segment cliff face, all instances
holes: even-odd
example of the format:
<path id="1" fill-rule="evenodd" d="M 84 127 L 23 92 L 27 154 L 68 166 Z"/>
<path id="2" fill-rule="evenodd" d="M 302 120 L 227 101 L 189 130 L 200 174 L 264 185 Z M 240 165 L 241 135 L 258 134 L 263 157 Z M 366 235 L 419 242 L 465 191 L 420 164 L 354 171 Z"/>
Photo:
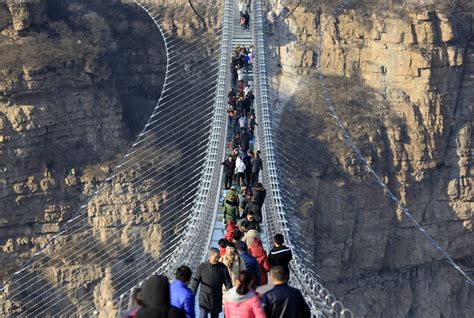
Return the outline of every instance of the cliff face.
<path id="1" fill-rule="evenodd" d="M 0 137 L 0 260 L 3 267 L 0 276 L 1 283 L 52 236 L 107 176 L 147 121 L 157 101 L 164 79 L 166 60 L 163 42 L 152 20 L 137 6 L 110 2 L 50 1 L 9 1 L 0 4 Z M 51 283 L 76 277 L 77 281 L 73 288 L 85 287 L 94 278 L 106 276 L 102 269 L 67 263 L 66 257 L 61 268 L 51 273 Z M 129 195 L 116 195 L 116 206 L 126 205 L 130 196 L 136 189 L 128 184 L 129 180 L 123 177 L 108 190 L 109 195 L 119 192 L 120 186 L 129 187 Z M 96 228 L 104 227 L 106 216 L 98 217 L 95 213 L 98 206 L 105 204 L 103 195 L 90 207 L 89 216 Z M 159 230 L 150 228 L 148 235 L 159 241 Z M 150 198 L 150 205 L 157 203 L 161 198 Z M 122 240 L 127 241 L 126 230 Z"/>
<path id="2" fill-rule="evenodd" d="M 298 200 L 298 208 L 305 221 L 305 230 L 313 236 L 314 260 L 327 284 L 360 317 L 468 317 L 474 314 L 472 300 L 474 291 L 465 284 L 458 273 L 441 260 L 442 256 L 382 192 L 380 187 L 366 175 L 361 164 L 343 141 L 340 132 L 328 115 L 321 83 L 314 71 L 320 39 L 320 27 L 325 27 L 320 58 L 327 89 L 341 118 L 363 153 L 376 171 L 407 207 L 421 225 L 468 271 L 473 269 L 474 245 L 472 199 L 472 109 L 474 102 L 474 31 L 472 23 L 472 8 L 460 5 L 450 7 L 444 6 L 384 5 L 387 10 L 373 10 L 376 2 L 358 2 L 357 7 L 349 7 L 334 19 L 327 14 L 330 10 L 307 2 L 285 22 L 269 24 L 273 77 L 275 113 L 280 127 L 280 149 L 285 156 L 291 155 L 288 178 L 293 181 L 290 188 Z M 270 1 L 275 14 L 282 9 Z"/>
<path id="3" fill-rule="evenodd" d="M 162 25 L 168 35 L 173 34 L 173 65 L 164 101 L 131 156 L 118 163 L 148 120 L 160 94 L 166 67 L 166 52 L 159 30 L 146 13 L 134 4 L 102 2 L 47 0 L 43 1 L 11 1 L 0 5 L 1 24 L 0 29 L 0 72 L 0 160 L 2 191 L 0 199 L 0 263 L 7 269 L 0 274 L 2 283 L 53 236 L 64 223 L 84 204 L 81 214 L 35 261 L 34 266 L 18 275 L 8 287 L 8 299 L 0 305 L 0 314 L 30 313 L 48 308 L 44 314 L 90 315 L 96 308 L 102 317 L 116 316 L 117 304 L 110 301 L 140 282 L 165 261 L 170 246 L 182 232 L 189 205 L 198 189 L 199 173 L 205 153 L 202 147 L 208 136 L 217 74 L 214 67 L 203 67 L 217 59 L 219 46 L 214 33 L 220 25 L 222 3 L 218 1 L 196 7 L 205 18 L 201 20 L 189 10 L 183 10 L 184 0 L 176 1 L 173 6 L 167 1 L 154 1 L 153 12 L 163 17 Z M 98 190 L 102 190 L 89 201 L 84 199 Z M 37 298 L 36 302 L 26 302 L 25 298 Z M 112 172 L 115 177 L 110 181 L 105 181 Z M 20 285 L 29 278 L 30 284 Z M 179 217 L 175 217 L 177 211 L 183 211 Z"/>

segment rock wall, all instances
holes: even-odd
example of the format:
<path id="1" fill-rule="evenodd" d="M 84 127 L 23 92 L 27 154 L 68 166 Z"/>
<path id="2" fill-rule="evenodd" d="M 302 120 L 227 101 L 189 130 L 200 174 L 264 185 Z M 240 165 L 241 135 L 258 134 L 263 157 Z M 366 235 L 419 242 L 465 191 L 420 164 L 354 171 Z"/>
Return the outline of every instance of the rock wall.
<path id="1" fill-rule="evenodd" d="M 218 77 L 213 68 L 200 67 L 217 58 L 219 45 L 214 35 L 220 24 L 222 2 L 200 3 L 195 6 L 206 19 L 201 20 L 188 8 L 187 1 L 153 1 L 153 12 L 161 14 L 165 31 L 181 39 L 173 42 L 173 79 L 168 87 L 167 103 L 160 104 L 160 113 L 149 125 L 154 138 L 145 138 L 126 161 L 119 161 L 145 125 L 160 95 L 166 68 L 166 52 L 160 33 L 153 22 L 144 11 L 132 3 L 45 0 L 41 1 L 11 1 L 0 5 L 0 32 L 0 71 L 0 145 L 3 192 L 0 198 L 0 262 L 6 269 L 0 276 L 2 283 L 53 236 L 58 230 L 101 185 L 103 190 L 90 201 L 82 215 L 38 257 L 31 268 L 20 275 L 7 287 L 9 293 L 20 287 L 23 293 L 0 304 L 0 315 L 8 313 L 16 315 L 52 305 L 45 314 L 76 315 L 89 315 L 97 308 L 101 317 L 117 316 L 117 303 L 110 302 L 124 291 L 128 291 L 164 261 L 159 258 L 182 231 L 183 216 L 190 211 L 184 211 L 178 218 L 170 217 L 172 211 L 183 209 L 185 201 L 192 202 L 204 153 L 191 143 L 196 140 L 206 141 L 209 128 L 202 127 L 211 122 L 214 80 Z M 186 102 L 179 105 L 168 102 L 182 96 L 185 91 L 189 94 Z M 41 300 L 34 303 L 23 301 L 23 296 Z M 111 173 L 117 174 L 111 182 L 104 182 Z M 37 278 L 28 285 L 20 285 L 32 277 Z M 207 92 L 206 96 L 192 94 L 201 90 Z M 179 44 L 187 48 L 181 52 Z M 113 169 L 119 162 L 121 169 Z M 206 41 L 214 46 L 206 47 Z"/>
<path id="2" fill-rule="evenodd" d="M 46 243 L 83 203 L 85 198 L 95 191 L 110 173 L 148 119 L 157 102 L 164 80 L 166 61 L 163 41 L 153 22 L 143 10 L 134 5 L 115 2 L 49 1 L 10 1 L 0 3 L 0 129 L 0 262 L 3 268 L 0 275 L 1 284 L 40 247 Z M 66 255 L 58 253 L 66 246 L 71 246 L 69 239 L 59 239 L 52 249 L 51 257 L 56 252 L 59 266 L 49 272 L 47 284 L 75 281 L 70 287 L 70 299 L 78 299 L 87 288 L 97 288 L 96 296 L 97 304 L 114 290 L 107 288 L 107 277 L 118 268 L 107 269 L 96 265 L 71 263 Z M 123 176 L 90 206 L 87 219 L 104 238 L 109 221 L 115 217 L 134 218 L 126 213 L 132 193 L 143 190 L 131 185 L 130 176 Z M 160 227 L 150 226 L 148 230 L 141 233 L 144 237 L 153 238 L 156 245 L 144 248 L 154 256 L 160 240 Z M 149 205 L 140 207 L 144 212 L 143 219 L 148 213 L 157 211 L 164 198 L 158 195 L 149 199 Z M 112 210 L 118 210 L 115 216 L 97 215 L 98 207 L 110 204 L 109 198 L 115 195 L 116 200 Z M 122 235 L 122 244 L 129 244 L 132 231 L 125 228 Z M 5 307 L 0 306 L 0 314 L 17 305 L 8 302 Z M 76 233 L 72 238 L 76 240 L 91 234 L 90 230 L 85 233 Z M 121 187 L 128 187 L 128 195 L 122 195 Z M 104 277 L 104 281 L 98 285 L 97 280 Z M 109 242 L 104 239 L 102 246 Z"/>
<path id="3" fill-rule="evenodd" d="M 271 67 L 273 71 L 274 109 L 280 128 L 280 148 L 285 156 L 291 155 L 288 177 L 292 182 L 288 188 L 298 200 L 298 208 L 305 222 L 304 231 L 312 235 L 314 260 L 328 286 L 360 317 L 469 317 L 474 314 L 473 299 L 474 291 L 464 283 L 462 277 L 442 260 L 442 256 L 382 192 L 380 187 L 367 176 L 360 162 L 343 142 L 340 132 L 328 115 L 321 84 L 315 71 L 321 26 L 325 28 L 320 59 L 327 89 L 341 118 L 365 156 L 379 174 L 426 230 L 469 272 L 474 268 L 472 193 L 472 127 L 474 46 L 473 11 L 470 2 L 451 4 L 437 3 L 364 1 L 348 7 L 334 19 L 327 15 L 334 7 L 305 1 L 286 22 L 269 23 Z M 269 16 L 280 16 L 289 11 L 291 2 L 285 4 L 268 1 Z"/>

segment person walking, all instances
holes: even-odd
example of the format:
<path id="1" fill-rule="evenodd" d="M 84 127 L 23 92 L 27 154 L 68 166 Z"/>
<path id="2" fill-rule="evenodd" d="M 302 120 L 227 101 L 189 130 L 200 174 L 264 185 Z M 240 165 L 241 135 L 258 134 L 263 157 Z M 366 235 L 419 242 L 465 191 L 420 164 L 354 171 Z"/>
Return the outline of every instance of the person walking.
<path id="1" fill-rule="evenodd" d="M 250 202 L 251 198 L 251 191 L 245 187 L 241 187 L 242 191 L 243 192 L 240 198 L 240 206 L 239 211 L 240 209 L 240 215 L 242 216 L 244 212 L 246 205 Z"/>
<path id="2" fill-rule="evenodd" d="M 250 100 L 250 106 L 252 107 L 254 103 L 255 97 L 255 95 L 254 95 L 252 90 L 251 90 L 246 94 L 246 98 Z M 250 57 L 252 56 L 251 54 Z"/>
<path id="3" fill-rule="evenodd" d="M 244 101 L 243 97 L 240 96 L 237 101 L 236 104 L 236 108 L 239 112 L 241 115 L 244 111 Z"/>
<path id="4" fill-rule="evenodd" d="M 227 107 L 228 125 L 229 130 L 232 131 L 232 126 L 234 113 L 235 107 L 235 101 L 234 99 L 229 101 Z"/>
<path id="5" fill-rule="evenodd" d="M 224 204 L 224 212 L 223 223 L 227 225 L 231 222 L 234 224 L 238 223 L 237 222 L 237 218 L 239 217 L 239 199 L 237 193 L 233 190 L 233 194 L 228 197 L 226 194 L 226 196 Z"/>
<path id="6" fill-rule="evenodd" d="M 258 239 L 260 240 L 261 239 L 260 235 L 258 231 L 252 223 L 247 223 L 249 222 L 245 223 L 247 226 L 247 231 L 246 231 L 242 240 L 244 242 L 249 246 L 253 243 L 253 240 Z"/>
<path id="7" fill-rule="evenodd" d="M 252 45 L 249 49 L 249 67 L 251 71 L 253 68 L 254 55 L 253 52 L 253 47 Z"/>
<path id="8" fill-rule="evenodd" d="M 244 97 L 243 100 L 243 110 L 247 117 L 249 116 L 252 104 L 251 99 L 247 97 Z"/>
<path id="9" fill-rule="evenodd" d="M 208 255 L 208 260 L 200 265 L 197 270 L 194 279 L 192 287 L 193 294 L 196 295 L 198 287 L 201 285 L 199 300 L 200 318 L 207 318 L 210 313 L 211 318 L 218 318 L 220 312 L 222 312 L 223 288 L 224 287 L 228 290 L 232 288 L 232 281 L 227 268 L 225 265 L 219 262 L 219 250 L 215 248 L 210 248 Z"/>
<path id="10" fill-rule="evenodd" d="M 251 182 L 252 166 L 251 162 L 252 158 L 253 151 L 248 151 L 246 156 L 242 159 L 244 162 L 246 166 L 246 170 L 245 177 L 247 186 L 249 187 L 251 186 Z"/>
<path id="11" fill-rule="evenodd" d="M 234 88 L 233 89 L 232 87 L 230 92 L 229 90 L 228 97 L 229 100 L 236 97 L 236 92 Z"/>
<path id="12" fill-rule="evenodd" d="M 250 137 L 248 133 L 244 130 L 240 136 L 240 148 L 243 156 L 246 154 L 249 149 L 250 145 Z"/>
<path id="13" fill-rule="evenodd" d="M 255 135 L 255 126 L 258 126 L 255 119 L 255 115 L 251 114 L 250 116 L 249 123 L 249 131 L 250 137 L 253 141 L 253 139 Z"/>
<path id="14" fill-rule="evenodd" d="M 246 5 L 246 0 L 239 0 L 239 12 L 242 13 L 245 11 Z"/>
<path id="15" fill-rule="evenodd" d="M 227 190 L 232 186 L 232 182 L 235 168 L 235 162 L 233 161 L 233 157 L 230 155 L 229 155 L 227 160 L 220 164 L 223 165 L 225 180 L 225 189 Z"/>
<path id="16" fill-rule="evenodd" d="M 239 155 L 236 160 L 236 165 L 237 179 L 239 183 L 240 186 L 243 187 L 245 186 L 245 172 L 246 166 L 242 159 L 241 159 Z"/>
<path id="17" fill-rule="evenodd" d="M 251 13 L 251 0 L 246 0 L 246 11 L 249 13 Z"/>
<path id="18" fill-rule="evenodd" d="M 244 70 L 242 66 L 240 69 L 239 67 L 237 71 L 238 77 L 237 81 L 239 82 L 243 82 L 244 78 Z"/>
<path id="19" fill-rule="evenodd" d="M 233 124 L 234 134 L 240 133 L 239 122 L 240 118 L 238 110 L 235 110 L 234 113 L 234 120 Z"/>
<path id="20" fill-rule="evenodd" d="M 301 292 L 297 289 L 291 287 L 287 284 L 288 278 L 288 272 L 286 268 L 282 266 L 273 266 L 270 271 L 270 280 L 274 287 L 263 295 L 262 300 L 262 304 L 267 317 L 278 318 L 311 318 L 311 313 L 309 307 L 303 297 Z"/>
<path id="21" fill-rule="evenodd" d="M 245 30 L 249 30 L 250 16 L 248 12 L 246 11 L 245 10 L 244 17 L 244 28 Z"/>
<path id="22" fill-rule="evenodd" d="M 225 238 L 221 238 L 218 242 L 219 248 L 219 253 L 220 253 L 219 255 L 221 256 L 225 254 L 226 248 L 227 245 L 229 241 Z"/>
<path id="23" fill-rule="evenodd" d="M 186 315 L 186 318 L 195 318 L 194 297 L 193 293 L 187 286 L 191 280 L 192 272 L 190 268 L 186 266 L 180 266 L 176 271 L 175 276 L 175 280 L 171 283 L 170 287 L 170 291 L 171 305 L 175 307 L 184 311 Z"/>
<path id="24" fill-rule="evenodd" d="M 237 281 L 237 286 L 229 290 L 225 297 L 224 305 L 226 318 L 266 318 L 265 313 L 262 308 L 259 297 L 251 290 L 252 276 L 248 271 L 241 271 L 238 276 Z"/>
<path id="25" fill-rule="evenodd" d="M 254 212 L 252 211 L 248 211 L 246 215 L 245 214 L 246 219 L 248 222 L 249 228 L 251 228 L 256 229 L 259 233 L 260 231 L 260 225 L 255 218 Z"/>
<path id="26" fill-rule="evenodd" d="M 232 236 L 232 242 L 235 244 L 242 240 L 244 234 L 243 234 L 239 229 L 235 231 Z"/>
<path id="27" fill-rule="evenodd" d="M 274 243 L 274 247 L 269 253 L 268 260 L 270 267 L 281 266 L 285 268 L 289 271 L 289 264 L 292 259 L 292 253 L 290 249 L 284 245 L 284 238 L 282 234 L 276 234 L 273 239 Z"/>
<path id="28" fill-rule="evenodd" d="M 247 125 L 248 123 L 247 118 L 245 114 L 242 114 L 240 118 L 239 119 L 239 126 L 240 134 L 242 135 L 245 130 L 246 133 L 247 129 Z"/>
<path id="29" fill-rule="evenodd" d="M 251 202 L 246 205 L 244 212 L 242 216 L 244 218 L 246 218 L 248 213 L 253 211 L 253 215 L 255 219 L 258 223 L 262 223 L 262 211 L 260 206 L 257 202 L 257 198 L 254 194 L 251 199 Z"/>
<path id="30" fill-rule="evenodd" d="M 232 149 L 235 149 L 240 147 L 240 133 L 236 133 L 235 135 L 234 133 L 234 137 L 232 143 Z"/>
<path id="31" fill-rule="evenodd" d="M 264 188 L 262 183 L 257 183 L 253 188 L 253 193 L 256 198 L 256 202 L 260 207 L 260 209 L 263 205 L 265 201 L 266 195 L 267 193 L 265 188 Z"/>
<path id="32" fill-rule="evenodd" d="M 171 305 L 170 300 L 170 288 L 168 278 L 164 276 L 153 275 L 145 281 L 142 287 L 143 299 L 143 307 L 137 311 L 136 316 L 138 318 L 186 318 L 185 312 Z"/>
<path id="33" fill-rule="evenodd" d="M 251 286 L 255 288 L 255 287 L 260 285 L 261 283 L 259 267 L 257 260 L 252 256 L 248 253 L 248 248 L 246 243 L 244 242 L 239 242 L 236 244 L 237 252 L 238 250 L 240 256 L 244 261 L 246 266 L 246 270 L 250 273 L 252 274 L 252 279 L 253 283 Z"/>
<path id="34" fill-rule="evenodd" d="M 224 238 L 228 241 L 232 241 L 234 232 L 238 230 L 238 228 L 234 222 L 229 222 L 229 223 L 226 228 L 226 232 Z M 222 252 L 221 255 L 223 254 Z"/>
<path id="35" fill-rule="evenodd" d="M 254 186 L 258 181 L 259 174 L 262 169 L 263 169 L 263 165 L 262 161 L 260 157 L 260 151 L 257 151 L 256 155 L 251 161 L 252 168 L 251 181 L 251 185 Z"/>
<path id="36" fill-rule="evenodd" d="M 229 190 L 227 192 L 225 196 L 225 201 L 229 200 L 232 201 L 235 196 L 237 197 L 237 201 L 239 201 L 238 194 L 238 193 L 235 186 L 231 186 Z"/>
<path id="37" fill-rule="evenodd" d="M 143 297 L 141 288 L 137 288 L 133 290 L 132 299 L 132 308 L 128 311 L 122 314 L 121 316 L 125 318 L 135 318 L 137 313 L 140 308 L 143 308 Z"/>
<path id="38" fill-rule="evenodd" d="M 248 251 L 249 255 L 251 255 L 256 258 L 258 265 L 260 273 L 260 279 L 261 285 L 265 285 L 268 284 L 267 274 L 270 270 L 270 266 L 268 262 L 268 259 L 267 254 L 263 246 L 262 242 L 258 239 L 254 239 L 250 245 L 248 247 Z"/>
<path id="39" fill-rule="evenodd" d="M 246 99 L 247 97 L 248 99 L 248 94 L 251 90 L 251 88 L 250 84 L 246 84 L 244 88 L 243 93 Z M 248 56 L 249 56 L 247 52 L 246 57 L 246 66 L 248 66 Z"/>
<path id="40" fill-rule="evenodd" d="M 246 266 L 244 261 L 237 253 L 235 244 L 231 242 L 227 245 L 226 249 L 226 253 L 220 258 L 220 262 L 224 264 L 227 268 L 230 274 L 233 286 L 235 286 L 237 279 L 238 275 L 242 270 L 246 270 Z"/>

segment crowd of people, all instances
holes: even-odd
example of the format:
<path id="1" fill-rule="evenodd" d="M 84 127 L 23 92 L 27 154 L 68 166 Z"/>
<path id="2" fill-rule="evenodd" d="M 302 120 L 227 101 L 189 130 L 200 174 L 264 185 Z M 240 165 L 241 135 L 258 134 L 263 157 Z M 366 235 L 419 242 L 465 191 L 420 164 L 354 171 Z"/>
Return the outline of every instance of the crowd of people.
<path id="1" fill-rule="evenodd" d="M 252 151 L 257 123 L 254 107 L 255 97 L 252 90 L 252 81 L 244 76 L 253 68 L 253 49 L 237 46 L 233 53 L 231 65 L 233 88 L 227 95 L 228 129 L 227 159 L 222 163 L 224 179 L 223 222 L 226 226 L 224 236 L 218 242 L 219 248 L 209 248 L 207 261 L 199 265 L 194 275 L 189 267 L 183 265 L 176 269 L 175 278 L 170 284 L 167 277 L 155 275 L 146 280 L 141 288 L 136 290 L 133 297 L 136 306 L 124 316 L 142 318 L 173 317 L 194 318 L 197 314 L 195 310 L 195 298 L 199 291 L 199 318 L 216 318 L 223 310 L 225 318 L 276 318 L 311 317 L 310 310 L 300 291 L 288 285 L 292 252 L 285 244 L 283 234 L 276 234 L 273 238 L 273 247 L 267 255 L 261 239 L 263 215 L 262 210 L 266 196 L 266 189 L 258 179 L 263 167 L 260 151 Z M 239 0 L 242 29 L 248 29 L 251 0 Z"/>
<path id="2" fill-rule="evenodd" d="M 235 179 L 240 187 L 246 187 L 250 188 L 256 185 L 258 181 L 259 174 L 262 169 L 262 162 L 259 151 L 255 152 L 250 149 L 255 137 L 255 130 L 258 125 L 256 121 L 256 115 L 254 107 L 255 98 L 252 88 L 252 81 L 245 81 L 243 73 L 251 68 L 252 61 L 251 54 L 251 48 L 247 50 L 245 47 L 238 46 L 234 51 L 231 66 L 233 73 L 233 81 L 236 89 L 233 88 L 228 94 L 227 106 L 228 122 L 228 135 L 231 151 L 228 156 L 227 160 L 222 163 L 224 167 L 225 185 L 225 189 L 229 190 L 232 185 L 232 181 Z"/>
<path id="3" fill-rule="evenodd" d="M 251 246 L 247 245 L 241 232 L 237 229 L 232 233 L 226 232 L 226 244 L 221 245 L 221 249 L 211 248 L 208 254 L 208 260 L 199 266 L 193 278 L 191 269 L 186 266 L 180 266 L 176 271 L 174 280 L 170 283 L 167 277 L 162 275 L 154 275 L 147 279 L 142 286 L 134 291 L 133 298 L 133 309 L 124 314 L 124 317 L 151 318 L 196 318 L 195 299 L 199 286 L 199 317 L 204 318 L 208 317 L 215 318 L 223 311 L 226 318 L 276 318 L 285 317 L 292 318 L 311 317 L 310 310 L 300 291 L 288 285 L 289 273 L 289 263 L 292 257 L 291 252 L 284 244 L 284 238 L 280 233 L 274 236 L 274 247 L 267 256 L 263 249 L 261 241 L 257 238 L 250 240 Z M 269 272 L 269 281 L 266 279 Z M 192 285 L 188 286 L 192 279 Z"/>
<path id="4" fill-rule="evenodd" d="M 223 221 L 226 226 L 224 237 L 218 241 L 219 248 L 209 248 L 207 261 L 199 265 L 194 275 L 189 267 L 181 266 L 176 271 L 175 278 L 170 284 L 166 276 L 153 276 L 144 282 L 142 288 L 134 293 L 135 306 L 125 317 L 153 318 L 160 317 L 179 317 L 194 318 L 199 314 L 199 318 L 218 317 L 223 310 L 225 318 L 302 317 L 311 317 L 310 310 L 300 291 L 288 285 L 290 269 L 289 264 L 292 259 L 292 252 L 285 244 L 283 235 L 277 233 L 273 238 L 273 248 L 267 253 L 264 248 L 261 238 L 263 217 L 262 210 L 266 197 L 266 189 L 258 179 L 263 166 L 259 151 L 254 152 L 252 148 L 255 125 L 254 97 L 251 87 L 251 82 L 239 77 L 235 83 L 235 87 L 228 95 L 229 118 L 228 129 L 228 156 L 222 164 L 224 175 Z M 231 67 L 239 69 L 248 69 L 245 48 L 236 47 Z M 195 298 L 198 293 L 199 288 L 199 313 L 195 312 Z"/>

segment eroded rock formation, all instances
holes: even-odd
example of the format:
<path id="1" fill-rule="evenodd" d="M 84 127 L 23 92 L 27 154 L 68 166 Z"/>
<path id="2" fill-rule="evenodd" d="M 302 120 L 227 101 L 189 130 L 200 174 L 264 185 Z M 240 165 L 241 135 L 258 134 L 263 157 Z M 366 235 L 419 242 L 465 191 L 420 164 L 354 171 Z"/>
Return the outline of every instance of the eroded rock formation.
<path id="1" fill-rule="evenodd" d="M 205 19 L 201 20 L 191 12 L 183 10 L 184 1 L 154 1 L 153 14 L 160 14 L 165 31 L 178 37 L 173 43 L 173 81 L 169 81 L 167 101 L 160 104 L 160 113 L 150 123 L 147 134 L 133 150 L 133 156 L 120 160 L 147 121 L 160 95 L 166 67 L 166 51 L 160 32 L 147 13 L 132 3 L 122 3 L 48 0 L 44 1 L 12 1 L 0 5 L 0 15 L 7 21 L 1 25 L 0 52 L 7 57 L 0 62 L 0 91 L 0 145 L 2 152 L 0 167 L 6 172 L 1 179 L 4 190 L 0 202 L 1 232 L 0 237 L 0 263 L 7 265 L 0 278 L 2 282 L 49 240 L 72 215 L 82 215 L 48 246 L 47 252 L 39 255 L 31 268 L 16 277 L 8 287 L 9 295 L 18 287 L 24 295 L 12 297 L 0 305 L 0 314 L 48 308 L 46 312 L 62 315 L 80 314 L 89 315 L 97 309 L 101 317 L 117 316 L 117 304 L 111 301 L 143 279 L 165 260 L 160 257 L 183 230 L 183 216 L 176 218 L 182 221 L 175 225 L 171 212 L 184 208 L 197 190 L 198 170 L 204 154 L 193 142 L 197 138 L 205 142 L 208 130 L 202 127 L 210 122 L 214 83 L 217 74 L 212 67 L 200 67 L 217 58 L 219 44 L 214 35 L 222 16 L 217 13 L 222 3 L 213 0 L 212 6 L 197 5 Z M 22 296 L 40 301 L 23 303 Z M 28 285 L 20 285 L 33 277 L 37 277 Z M 179 97 L 187 102 L 170 103 Z M 199 91 L 208 92 L 205 96 L 194 94 Z M 86 210 L 77 210 L 83 203 Z M 113 173 L 114 179 L 107 179 Z"/>
<path id="2" fill-rule="evenodd" d="M 2 283 L 39 248 L 41 248 L 110 173 L 148 119 L 158 99 L 163 82 L 166 63 L 163 41 L 153 22 L 144 11 L 134 5 L 109 2 L 98 3 L 75 1 L 8 1 L 0 4 L 0 167 L 0 183 L 2 188 L 0 200 L 0 262 L 3 268 L 0 277 Z M 61 265 L 48 271 L 46 284 L 70 282 L 70 300 L 81 298 L 81 290 L 96 288 L 96 303 L 105 302 L 114 289 L 107 288 L 107 279 L 118 268 L 105 268 L 97 263 L 83 264 L 67 260 L 74 254 L 73 242 L 87 235 L 92 236 L 89 230 L 70 236 L 71 241 L 60 238 L 51 250 Z M 94 228 L 94 237 L 105 237 L 98 246 L 105 251 L 107 247 L 106 232 L 114 218 L 134 218 L 128 211 L 131 194 L 145 189 L 132 186 L 129 176 L 123 176 L 89 206 L 88 219 Z M 145 248 L 150 255 L 156 255 L 160 237 L 160 227 L 152 226 L 138 235 L 153 239 L 156 244 Z M 149 205 L 137 207 L 143 211 L 142 218 L 154 218 L 159 204 L 164 202 L 161 195 L 149 198 Z M 106 200 L 115 195 L 115 205 L 109 208 L 110 214 L 98 214 L 97 210 L 110 202 Z M 125 227 L 121 235 L 122 245 L 127 246 L 133 231 Z M 15 303 L 7 303 L 2 312 Z M 122 187 L 127 188 L 127 194 L 123 195 Z M 65 246 L 72 248 L 63 254 Z M 91 248 L 90 253 L 98 252 Z"/>
<path id="3" fill-rule="evenodd" d="M 472 108 L 474 104 L 474 36 L 472 6 L 467 3 L 448 6 L 413 1 L 405 4 L 362 1 L 345 9 L 335 18 L 329 15 L 332 8 L 304 2 L 287 21 L 269 24 L 271 35 L 269 54 L 274 57 L 272 82 L 275 89 L 275 111 L 279 116 L 281 148 L 301 167 L 294 167 L 292 191 L 299 200 L 299 210 L 306 222 L 305 230 L 313 234 L 314 261 L 321 270 L 321 276 L 338 296 L 361 317 L 469 317 L 474 314 L 473 299 L 474 291 L 464 283 L 462 277 L 442 260 L 442 256 L 386 196 L 381 189 L 365 172 L 363 166 L 343 141 L 342 134 L 328 114 L 321 83 L 315 73 L 321 26 L 325 28 L 320 59 L 326 87 L 343 122 L 372 166 L 427 231 L 468 271 L 473 269 L 474 244 L 472 201 Z M 295 122 L 301 131 L 294 133 Z M 282 9 L 274 6 L 275 15 Z"/>

